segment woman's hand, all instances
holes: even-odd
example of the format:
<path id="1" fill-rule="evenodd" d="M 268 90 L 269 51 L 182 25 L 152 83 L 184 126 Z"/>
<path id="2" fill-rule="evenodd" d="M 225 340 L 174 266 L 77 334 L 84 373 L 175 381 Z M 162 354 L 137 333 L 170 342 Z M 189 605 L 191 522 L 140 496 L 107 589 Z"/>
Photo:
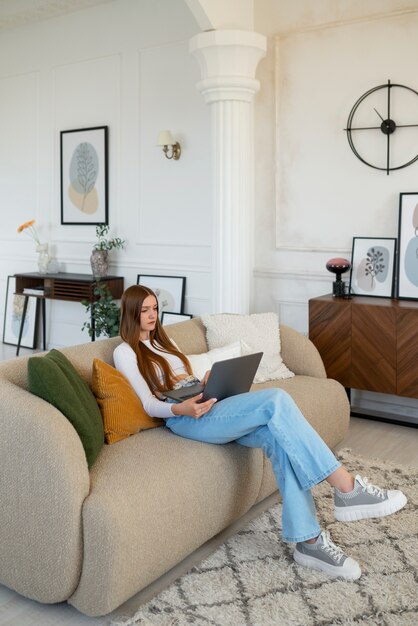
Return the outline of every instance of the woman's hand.
<path id="1" fill-rule="evenodd" d="M 217 400 L 213 398 L 208 400 L 204 402 L 200 402 L 203 395 L 203 393 L 198 394 L 198 395 L 188 399 L 180 403 L 170 405 L 174 415 L 184 415 L 192 417 L 198 419 L 204 415 L 209 412 L 213 405 Z"/>

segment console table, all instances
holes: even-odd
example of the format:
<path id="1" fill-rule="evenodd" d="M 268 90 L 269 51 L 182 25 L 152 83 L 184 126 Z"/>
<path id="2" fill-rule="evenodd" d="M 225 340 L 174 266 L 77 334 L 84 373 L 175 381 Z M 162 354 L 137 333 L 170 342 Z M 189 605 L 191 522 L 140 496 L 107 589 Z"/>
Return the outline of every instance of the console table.
<path id="1" fill-rule="evenodd" d="M 29 273 L 15 274 L 16 287 L 15 294 L 25 296 L 16 354 L 18 357 L 29 297 L 35 297 L 41 301 L 43 340 L 43 347 L 45 351 L 45 334 L 46 328 L 45 299 L 79 302 L 84 301 L 93 302 L 99 298 L 93 293 L 98 283 L 107 286 L 113 299 L 119 299 L 122 295 L 124 287 L 124 278 L 117 276 L 106 276 L 99 279 L 91 275 L 71 273 L 41 274 L 37 272 Z M 94 320 L 92 315 L 91 322 L 93 330 L 92 341 L 95 341 Z M 24 291 L 30 289 L 30 294 Z M 35 293 L 39 289 L 39 294 Z"/>
<path id="2" fill-rule="evenodd" d="M 309 336 L 321 354 L 328 376 L 337 380 L 346 387 L 414 398 L 418 398 L 418 301 L 357 296 L 347 299 L 326 295 L 309 300 Z"/>

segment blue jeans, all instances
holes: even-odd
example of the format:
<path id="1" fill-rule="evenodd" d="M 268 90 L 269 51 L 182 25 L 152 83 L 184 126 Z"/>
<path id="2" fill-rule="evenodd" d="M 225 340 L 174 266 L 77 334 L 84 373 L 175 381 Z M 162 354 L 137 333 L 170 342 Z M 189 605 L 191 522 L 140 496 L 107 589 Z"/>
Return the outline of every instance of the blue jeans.
<path id="1" fill-rule="evenodd" d="M 261 448 L 270 460 L 283 499 L 282 518 L 282 534 L 285 542 L 300 542 L 317 536 L 320 532 L 313 499 L 310 488 L 323 480 L 341 465 L 327 446 L 306 420 L 289 394 L 280 389 L 265 389 L 228 398 L 216 403 L 207 414 L 198 419 L 187 416 L 178 416 L 166 419 L 166 425 L 173 433 L 186 438 L 214 444 L 223 444 L 234 441 L 241 445 L 254 448 Z"/>

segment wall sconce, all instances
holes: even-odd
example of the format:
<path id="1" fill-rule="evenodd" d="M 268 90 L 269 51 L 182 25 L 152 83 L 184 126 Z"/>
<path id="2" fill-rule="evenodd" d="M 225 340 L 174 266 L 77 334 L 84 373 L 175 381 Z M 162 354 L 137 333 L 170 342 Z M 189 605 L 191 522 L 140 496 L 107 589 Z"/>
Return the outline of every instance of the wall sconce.
<path id="1" fill-rule="evenodd" d="M 179 143 L 174 141 L 172 134 L 169 130 L 165 130 L 159 132 L 157 143 L 156 145 L 162 147 L 164 154 L 167 159 L 171 159 L 178 160 L 181 154 L 181 147 Z M 171 147 L 171 155 L 168 154 Z"/>

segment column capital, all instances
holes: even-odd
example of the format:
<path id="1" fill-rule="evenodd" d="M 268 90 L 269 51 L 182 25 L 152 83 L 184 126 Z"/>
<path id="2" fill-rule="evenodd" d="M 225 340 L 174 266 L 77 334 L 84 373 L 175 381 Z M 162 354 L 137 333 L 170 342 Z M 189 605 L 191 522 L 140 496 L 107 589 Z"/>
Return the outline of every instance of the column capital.
<path id="1" fill-rule="evenodd" d="M 202 79 L 197 83 L 197 87 L 208 103 L 223 100 L 237 100 L 252 102 L 255 94 L 259 89 L 259 82 L 255 78 L 255 74 L 259 61 L 266 55 L 266 37 L 256 32 L 236 30 L 215 30 L 198 34 L 190 40 L 189 50 L 199 63 Z"/>

